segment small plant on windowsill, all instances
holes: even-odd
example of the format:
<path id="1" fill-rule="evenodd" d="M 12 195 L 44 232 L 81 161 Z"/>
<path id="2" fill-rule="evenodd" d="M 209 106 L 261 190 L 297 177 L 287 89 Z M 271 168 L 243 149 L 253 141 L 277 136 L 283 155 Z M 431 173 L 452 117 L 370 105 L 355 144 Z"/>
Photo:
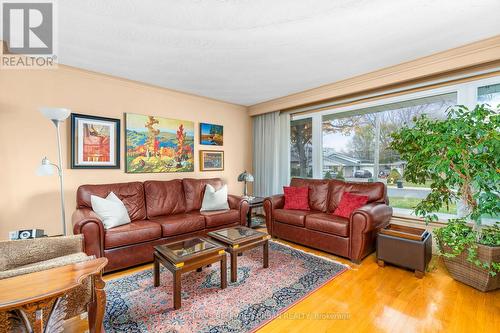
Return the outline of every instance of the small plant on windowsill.
<path id="1" fill-rule="evenodd" d="M 482 104 L 469 111 L 464 105 L 448 109 L 446 119 L 431 119 L 424 115 L 414 119 L 414 124 L 406 126 L 392 134 L 391 148 L 399 152 L 401 159 L 407 161 L 404 177 L 409 182 L 423 184 L 427 180 L 431 181 L 431 192 L 414 209 L 416 215 L 424 218 L 427 223 L 439 219 L 434 212 L 455 202 L 461 203 L 464 208 L 458 218 L 449 220 L 446 226 L 435 231 L 438 246 L 448 271 L 456 279 L 484 291 L 500 288 L 500 264 L 498 260 L 500 253 L 500 225 L 497 221 L 494 226 L 486 227 L 481 226 L 481 216 L 500 216 L 500 116 L 498 111 Z"/>

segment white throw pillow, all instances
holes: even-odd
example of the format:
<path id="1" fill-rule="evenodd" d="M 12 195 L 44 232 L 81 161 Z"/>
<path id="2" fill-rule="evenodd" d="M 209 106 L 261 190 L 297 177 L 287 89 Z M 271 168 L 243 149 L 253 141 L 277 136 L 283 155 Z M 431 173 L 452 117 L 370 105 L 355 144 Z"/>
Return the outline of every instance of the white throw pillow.
<path id="1" fill-rule="evenodd" d="M 212 185 L 208 184 L 206 186 L 202 204 L 200 211 L 229 210 L 228 199 L 228 191 L 227 184 L 223 185 L 220 189 L 216 191 Z"/>
<path id="2" fill-rule="evenodd" d="M 105 229 L 108 229 L 122 225 L 130 223 L 131 221 L 126 208 L 122 201 L 111 191 L 105 199 L 95 195 L 91 195 L 91 203 L 93 211 L 98 215 L 101 220 L 103 224 Z"/>

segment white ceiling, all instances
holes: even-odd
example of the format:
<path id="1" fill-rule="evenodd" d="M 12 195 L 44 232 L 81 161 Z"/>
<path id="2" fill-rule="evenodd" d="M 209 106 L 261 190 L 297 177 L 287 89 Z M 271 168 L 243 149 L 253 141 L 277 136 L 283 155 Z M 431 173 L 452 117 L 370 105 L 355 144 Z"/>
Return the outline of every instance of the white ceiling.
<path id="1" fill-rule="evenodd" d="M 59 33 L 59 62 L 68 65 L 244 105 L 250 105 L 322 85 L 500 34 L 500 0 L 253 0 L 65 0 L 58 1 Z"/>

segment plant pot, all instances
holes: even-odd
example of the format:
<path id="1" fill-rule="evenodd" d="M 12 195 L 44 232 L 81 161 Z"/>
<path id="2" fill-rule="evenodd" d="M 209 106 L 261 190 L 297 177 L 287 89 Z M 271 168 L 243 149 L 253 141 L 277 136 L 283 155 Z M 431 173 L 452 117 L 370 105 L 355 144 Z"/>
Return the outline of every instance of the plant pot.
<path id="1" fill-rule="evenodd" d="M 493 276 L 486 270 L 479 267 L 467 260 L 467 249 L 459 255 L 452 258 L 442 257 L 445 265 L 449 273 L 454 279 L 477 289 L 484 292 L 495 290 L 500 288 L 500 273 Z M 500 247 L 492 247 L 478 244 L 477 252 L 479 260 L 488 263 L 500 261 Z M 446 252 L 451 252 L 450 248 L 446 246 L 440 247 Z"/>

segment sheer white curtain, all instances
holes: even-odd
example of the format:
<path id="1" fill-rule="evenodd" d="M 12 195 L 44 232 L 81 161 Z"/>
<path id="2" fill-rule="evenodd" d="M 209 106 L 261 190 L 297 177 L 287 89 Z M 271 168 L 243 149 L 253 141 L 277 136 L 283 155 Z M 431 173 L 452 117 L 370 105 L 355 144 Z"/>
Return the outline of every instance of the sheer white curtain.
<path id="1" fill-rule="evenodd" d="M 280 144 L 281 140 L 280 121 L 280 111 L 268 113 L 253 117 L 253 170 L 254 176 L 253 191 L 255 196 L 260 196 L 264 197 L 279 193 L 281 193 L 280 184 Z"/>

